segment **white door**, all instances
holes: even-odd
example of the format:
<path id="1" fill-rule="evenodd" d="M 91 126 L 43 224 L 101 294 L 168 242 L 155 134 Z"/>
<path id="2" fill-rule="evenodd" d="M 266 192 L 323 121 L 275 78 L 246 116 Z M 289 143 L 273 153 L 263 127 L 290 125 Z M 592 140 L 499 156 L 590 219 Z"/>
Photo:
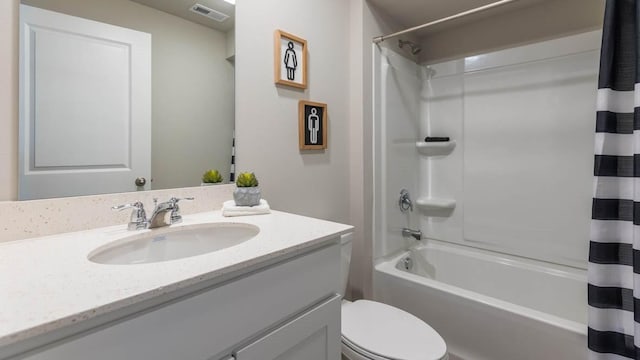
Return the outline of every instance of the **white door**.
<path id="1" fill-rule="evenodd" d="M 28 6 L 20 5 L 20 61 L 19 200 L 142 190 L 150 188 L 151 158 L 151 35 L 146 33 Z M 136 186 L 135 178 L 146 178 L 146 186 Z"/>

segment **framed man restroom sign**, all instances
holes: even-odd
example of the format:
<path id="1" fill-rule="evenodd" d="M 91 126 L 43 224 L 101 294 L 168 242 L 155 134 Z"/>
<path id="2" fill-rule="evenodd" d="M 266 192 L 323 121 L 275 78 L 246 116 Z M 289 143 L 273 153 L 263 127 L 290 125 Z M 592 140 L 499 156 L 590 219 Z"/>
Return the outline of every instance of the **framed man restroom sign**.
<path id="1" fill-rule="evenodd" d="M 310 150 L 327 149 L 327 105 L 323 103 L 314 102 L 303 100 L 299 100 L 299 146 L 300 150 Z"/>
<path id="2" fill-rule="evenodd" d="M 307 41 L 298 37 L 280 30 L 276 30 L 274 37 L 275 42 L 274 55 L 274 66 L 275 84 L 284 85 L 303 89 L 307 89 Z"/>

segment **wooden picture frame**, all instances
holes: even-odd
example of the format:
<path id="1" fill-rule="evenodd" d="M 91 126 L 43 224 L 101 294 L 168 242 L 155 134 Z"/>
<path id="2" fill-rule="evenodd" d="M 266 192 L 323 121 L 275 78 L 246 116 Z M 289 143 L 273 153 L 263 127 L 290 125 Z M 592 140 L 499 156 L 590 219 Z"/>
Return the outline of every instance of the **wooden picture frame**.
<path id="1" fill-rule="evenodd" d="M 274 68 L 275 84 L 282 85 L 303 89 L 307 89 L 307 41 L 299 37 L 277 29 L 274 34 Z"/>
<path id="2" fill-rule="evenodd" d="M 303 100 L 300 100 L 298 108 L 299 126 L 299 150 L 314 150 L 327 149 L 328 138 L 327 137 L 328 132 L 327 119 L 327 104 Z"/>

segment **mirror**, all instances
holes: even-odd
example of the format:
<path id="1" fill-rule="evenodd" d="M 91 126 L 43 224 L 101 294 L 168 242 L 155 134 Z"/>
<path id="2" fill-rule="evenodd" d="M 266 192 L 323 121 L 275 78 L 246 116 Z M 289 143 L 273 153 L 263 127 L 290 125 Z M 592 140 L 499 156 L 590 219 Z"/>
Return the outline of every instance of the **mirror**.
<path id="1" fill-rule="evenodd" d="M 82 28 L 58 32 L 73 35 L 74 40 L 63 39 L 49 27 L 36 25 L 21 33 L 21 40 L 31 51 L 29 59 L 21 49 L 21 105 L 20 129 L 20 167 L 19 200 L 208 185 L 201 183 L 203 173 L 210 169 L 219 169 L 224 182 L 229 182 L 232 170 L 234 118 L 234 32 L 235 0 L 22 0 L 21 4 L 79 18 Z M 91 43 L 72 56 L 66 45 L 96 38 L 91 33 L 93 24 L 106 24 L 149 34 L 150 48 L 148 60 L 140 72 L 127 55 L 118 60 L 119 52 L 137 54 L 136 48 L 118 40 L 103 46 L 108 56 L 113 52 L 115 60 L 108 60 Z M 140 91 L 141 87 L 128 78 L 120 79 L 107 73 L 119 66 L 125 74 L 147 73 L 148 91 Z M 147 109 L 149 126 L 138 126 L 133 115 L 139 113 L 138 108 Z M 139 147 L 148 152 L 142 161 L 132 155 Z M 53 19 L 63 26 L 71 26 L 70 16 Z M 149 170 L 140 174 L 129 170 L 140 163 Z M 93 58 L 105 68 L 85 63 Z M 70 80 L 72 71 L 80 79 Z M 29 8 L 21 7 L 22 18 Z M 115 123 L 104 124 L 116 117 Z M 74 179 L 62 176 L 71 174 Z M 25 91 L 25 84 L 32 87 Z"/>

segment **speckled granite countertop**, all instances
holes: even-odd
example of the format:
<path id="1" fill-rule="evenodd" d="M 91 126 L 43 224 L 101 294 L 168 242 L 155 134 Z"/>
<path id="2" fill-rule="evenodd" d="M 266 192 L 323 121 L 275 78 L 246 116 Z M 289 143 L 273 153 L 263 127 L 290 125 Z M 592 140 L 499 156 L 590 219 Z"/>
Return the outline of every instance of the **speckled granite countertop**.
<path id="1" fill-rule="evenodd" d="M 352 230 L 351 226 L 275 211 L 267 215 L 248 216 L 229 218 L 222 217 L 219 211 L 184 216 L 184 222 L 173 227 L 215 222 L 226 222 L 254 224 L 260 228 L 260 233 L 252 239 L 232 247 L 215 252 L 186 258 L 162 262 L 131 265 L 106 265 L 94 263 L 88 260 L 87 255 L 97 248 L 135 233 L 126 230 L 126 225 L 114 226 L 91 230 L 9 242 L 0 244 L 0 347 L 9 345 L 41 335 L 120 309 L 235 272 L 245 271 L 264 262 L 300 252 L 323 243 Z"/>

